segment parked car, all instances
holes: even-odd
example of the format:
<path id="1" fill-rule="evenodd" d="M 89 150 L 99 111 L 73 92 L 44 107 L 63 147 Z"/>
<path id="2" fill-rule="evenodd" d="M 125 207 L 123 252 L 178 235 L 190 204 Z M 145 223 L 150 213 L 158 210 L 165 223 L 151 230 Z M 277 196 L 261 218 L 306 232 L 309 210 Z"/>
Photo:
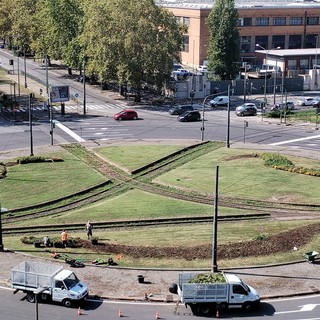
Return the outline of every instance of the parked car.
<path id="1" fill-rule="evenodd" d="M 208 67 L 205 65 L 199 65 L 201 66 L 197 67 L 197 71 L 202 72 L 200 73 L 208 72 Z"/>
<path id="2" fill-rule="evenodd" d="M 134 120 L 138 119 L 138 115 L 136 111 L 134 110 L 126 109 L 117 113 L 113 116 L 115 120 Z"/>
<path id="3" fill-rule="evenodd" d="M 308 97 L 304 99 L 302 99 L 297 101 L 297 105 L 302 106 L 312 106 L 314 101 L 314 98 L 312 97 Z"/>
<path id="4" fill-rule="evenodd" d="M 283 103 L 279 103 L 275 104 L 272 108 L 271 106 L 271 111 L 286 110 L 294 110 L 295 108 L 294 104 L 295 103 L 287 101 L 289 102 Z"/>
<path id="5" fill-rule="evenodd" d="M 312 105 L 315 109 L 316 108 L 320 107 L 320 97 L 318 96 L 316 97 L 315 97 L 313 102 Z"/>
<path id="6" fill-rule="evenodd" d="M 193 74 L 192 72 L 186 69 L 177 69 L 177 70 L 172 72 L 173 75 L 183 77 L 189 76 Z"/>
<path id="7" fill-rule="evenodd" d="M 187 111 L 191 111 L 194 110 L 193 106 L 190 104 L 186 104 L 188 105 L 178 105 L 173 107 L 169 109 L 169 114 L 174 115 L 180 115 Z"/>
<path id="8" fill-rule="evenodd" d="M 255 104 L 253 103 L 246 103 L 242 105 L 241 105 L 236 108 L 235 114 L 238 116 L 256 116 L 257 112 L 257 108 Z"/>
<path id="9" fill-rule="evenodd" d="M 229 101 L 229 97 L 227 96 L 216 96 L 214 99 L 210 100 L 209 104 L 210 104 L 211 107 L 221 106 L 225 106 L 228 105 Z"/>
<path id="10" fill-rule="evenodd" d="M 182 122 L 199 121 L 201 120 L 201 116 L 199 111 L 195 111 L 195 110 L 193 111 L 187 111 L 179 116 L 178 117 L 178 121 Z"/>

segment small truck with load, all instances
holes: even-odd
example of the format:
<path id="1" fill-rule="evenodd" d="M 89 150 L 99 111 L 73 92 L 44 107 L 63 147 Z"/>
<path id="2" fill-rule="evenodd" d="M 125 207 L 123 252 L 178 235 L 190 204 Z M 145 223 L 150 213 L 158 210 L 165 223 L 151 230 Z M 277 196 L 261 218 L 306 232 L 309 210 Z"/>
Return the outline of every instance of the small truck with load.
<path id="1" fill-rule="evenodd" d="M 34 303 L 39 298 L 45 301 L 50 301 L 61 302 L 64 306 L 71 307 L 76 302 L 82 301 L 88 294 L 88 289 L 87 285 L 79 280 L 73 271 L 67 270 L 60 266 L 55 264 L 41 263 L 28 261 L 24 261 L 13 268 L 11 274 L 12 288 L 16 289 L 14 293 L 21 291 L 25 293 L 27 301 Z"/>
<path id="2" fill-rule="evenodd" d="M 181 302 L 190 307 L 194 315 L 201 315 L 203 316 L 212 314 L 218 310 L 236 308 L 241 308 L 244 310 L 258 309 L 260 302 L 260 298 L 258 292 L 253 288 L 244 283 L 238 276 L 221 272 L 213 273 L 194 273 L 184 272 L 179 274 L 179 284 L 174 284 L 168 289 L 172 293 L 177 293 L 179 296 L 179 303 Z"/>

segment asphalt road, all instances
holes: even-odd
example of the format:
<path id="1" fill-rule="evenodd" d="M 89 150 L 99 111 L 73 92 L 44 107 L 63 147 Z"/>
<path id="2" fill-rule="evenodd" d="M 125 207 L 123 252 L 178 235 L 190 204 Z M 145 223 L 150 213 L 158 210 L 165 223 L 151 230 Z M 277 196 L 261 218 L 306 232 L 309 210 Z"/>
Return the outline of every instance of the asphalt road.
<path id="1" fill-rule="evenodd" d="M 122 317 L 135 320 L 164 319 L 168 320 L 175 319 L 187 320 L 185 319 L 203 319 L 203 317 L 193 316 L 188 308 L 183 305 L 179 305 L 177 309 L 175 304 L 171 303 L 162 303 L 140 302 L 117 301 L 89 300 L 85 304 L 81 305 L 81 315 L 91 320 L 98 320 L 105 319 L 114 320 L 119 318 L 119 311 Z M 233 319 L 238 318 L 255 320 L 264 319 L 268 317 L 281 320 L 310 320 L 316 320 L 320 319 L 319 314 L 320 308 L 319 299 L 319 295 L 263 301 L 259 310 L 254 312 L 244 312 L 240 310 L 219 311 L 219 317 Z M 8 289 L 0 288 L 0 311 L 1 319 L 9 320 L 32 319 L 44 319 L 48 320 L 65 319 L 73 319 L 78 317 L 78 308 L 66 308 L 59 304 L 53 303 L 39 303 L 37 312 L 35 304 L 31 304 L 24 300 L 24 293 L 18 293 L 13 296 L 13 291 Z"/>

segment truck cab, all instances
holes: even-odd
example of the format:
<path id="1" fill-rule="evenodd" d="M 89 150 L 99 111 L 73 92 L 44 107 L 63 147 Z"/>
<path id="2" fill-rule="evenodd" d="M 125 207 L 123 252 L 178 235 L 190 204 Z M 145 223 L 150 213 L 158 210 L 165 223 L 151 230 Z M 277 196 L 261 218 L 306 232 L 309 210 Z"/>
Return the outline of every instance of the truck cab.
<path id="1" fill-rule="evenodd" d="M 73 272 L 69 270 L 63 270 L 54 277 L 54 284 L 52 292 L 52 301 L 62 302 L 67 307 L 71 306 L 73 300 L 80 300 L 85 298 L 88 294 L 87 286 L 79 280 Z"/>

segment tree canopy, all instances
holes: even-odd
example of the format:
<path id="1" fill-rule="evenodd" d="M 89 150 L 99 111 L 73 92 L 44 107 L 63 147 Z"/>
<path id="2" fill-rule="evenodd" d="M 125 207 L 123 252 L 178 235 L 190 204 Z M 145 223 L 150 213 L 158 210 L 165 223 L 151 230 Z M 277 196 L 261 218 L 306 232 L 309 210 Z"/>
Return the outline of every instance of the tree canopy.
<path id="1" fill-rule="evenodd" d="M 232 80 L 238 75 L 240 66 L 240 38 L 238 26 L 238 12 L 235 7 L 234 0 L 216 0 L 213 9 L 208 16 L 207 23 L 209 27 L 210 37 L 208 55 L 208 69 L 211 73 L 213 78 L 218 78 L 221 80 Z"/>
<path id="2" fill-rule="evenodd" d="M 87 71 L 98 76 L 101 81 L 117 80 L 118 82 L 139 88 L 146 79 L 152 79 L 159 88 L 170 76 L 173 60 L 176 59 L 181 47 L 183 28 L 177 21 L 172 13 L 161 7 L 155 5 L 154 0 L 142 0 L 138 1 L 122 0 L 4 0 L 0 2 L 0 31 L 3 37 L 12 39 L 13 43 L 19 47 L 28 45 L 33 51 L 37 57 L 42 58 L 47 55 L 52 59 L 60 60 L 71 67 L 80 69 L 85 62 Z M 5 12 L 11 12 L 7 16 Z"/>

